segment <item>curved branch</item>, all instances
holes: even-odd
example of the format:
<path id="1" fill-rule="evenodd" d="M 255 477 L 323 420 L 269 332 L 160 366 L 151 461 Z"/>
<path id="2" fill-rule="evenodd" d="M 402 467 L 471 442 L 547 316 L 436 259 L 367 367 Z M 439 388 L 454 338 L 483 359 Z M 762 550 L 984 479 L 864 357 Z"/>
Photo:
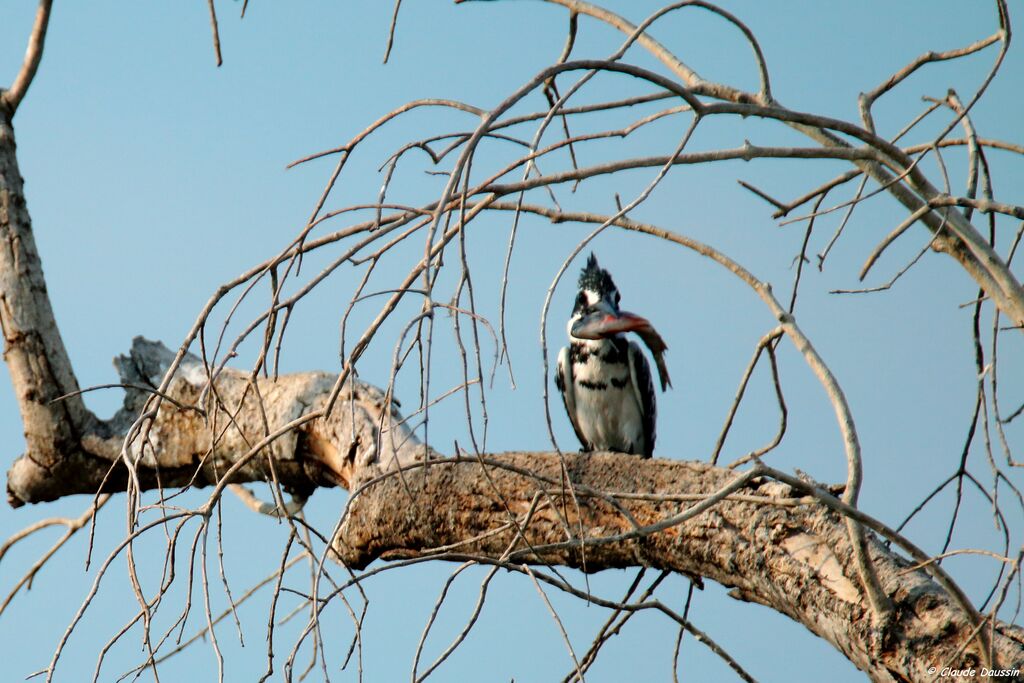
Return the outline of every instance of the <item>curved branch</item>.
<path id="1" fill-rule="evenodd" d="M 19 106 L 34 78 L 42 57 L 52 4 L 52 0 L 40 0 L 32 30 L 29 39 L 23 64 L 10 88 L 6 90 L 0 90 L 0 109 L 6 110 L 7 118 L 12 118 Z"/>
<path id="2" fill-rule="evenodd" d="M 924 65 L 931 63 L 955 59 L 975 53 L 997 42 L 1005 39 L 1005 31 L 1001 29 L 986 38 L 977 41 L 965 47 L 941 52 L 928 51 L 919 56 L 900 70 L 893 74 L 885 81 L 869 92 L 860 94 L 859 103 L 862 119 L 869 129 L 874 129 L 873 118 L 870 110 L 874 103 L 879 97 L 888 92 Z"/>

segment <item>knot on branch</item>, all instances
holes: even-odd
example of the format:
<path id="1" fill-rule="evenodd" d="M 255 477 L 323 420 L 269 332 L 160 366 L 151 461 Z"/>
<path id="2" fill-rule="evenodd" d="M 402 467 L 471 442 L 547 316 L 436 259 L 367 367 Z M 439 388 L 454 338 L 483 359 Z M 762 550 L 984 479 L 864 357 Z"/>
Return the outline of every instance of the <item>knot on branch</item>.
<path id="1" fill-rule="evenodd" d="M 756 157 L 758 148 L 751 144 L 749 140 L 745 139 L 741 149 L 741 158 L 745 161 L 749 162 Z"/>

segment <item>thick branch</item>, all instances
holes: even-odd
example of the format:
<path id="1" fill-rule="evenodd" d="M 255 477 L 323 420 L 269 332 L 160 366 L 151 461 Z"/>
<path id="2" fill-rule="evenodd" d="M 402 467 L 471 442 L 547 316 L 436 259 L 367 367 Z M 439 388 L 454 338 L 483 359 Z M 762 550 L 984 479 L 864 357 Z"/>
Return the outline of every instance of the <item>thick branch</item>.
<path id="1" fill-rule="evenodd" d="M 976 665 L 982 660 L 968 615 L 922 570 L 909 571 L 911 563 L 869 538 L 869 550 L 884 590 L 893 599 L 893 618 L 883 631 L 871 626 L 870 608 L 861 591 L 845 518 L 817 504 L 807 503 L 788 485 L 758 479 L 701 513 L 664 529 L 669 518 L 684 518 L 694 495 L 709 497 L 737 480 L 737 472 L 700 463 L 638 459 L 616 454 L 567 455 L 564 462 L 579 505 L 561 484 L 561 462 L 556 454 L 515 452 L 484 461 L 441 461 L 371 483 L 354 496 L 334 546 L 344 561 L 359 568 L 378 558 L 395 559 L 435 555 L 443 559 L 477 557 L 483 562 L 567 565 L 591 572 L 605 569 L 644 566 L 703 576 L 733 589 L 732 597 L 765 605 L 796 620 L 841 651 L 875 681 L 932 680 L 927 670 L 938 662 L 955 667 Z M 993 641 L 996 667 L 1024 667 L 1024 631 L 999 623 Z M 524 529 L 519 529 L 538 493 L 540 500 Z"/>
<path id="2" fill-rule="evenodd" d="M 0 327 L 4 340 L 4 359 L 8 366 L 22 415 L 27 448 L 24 458 L 30 460 L 33 466 L 55 480 L 62 479 L 78 469 L 89 457 L 83 450 L 81 436 L 84 432 L 98 428 L 97 421 L 77 396 L 58 403 L 51 402 L 57 397 L 77 391 L 78 387 L 69 358 L 55 321 L 35 243 L 16 156 L 16 145 L 10 116 L 0 113 L 0 296 Z"/>
<path id="3" fill-rule="evenodd" d="M 122 491 L 128 487 L 130 462 L 141 488 L 199 486 L 256 481 L 275 481 L 291 492 L 308 497 L 317 486 L 351 486 L 358 472 L 368 477 L 399 462 L 410 463 L 423 456 L 423 446 L 398 419 L 398 412 L 383 410 L 389 403 L 381 390 L 361 382 L 345 386 L 333 411 L 326 418 L 321 415 L 337 376 L 316 371 L 254 380 L 249 374 L 224 368 L 210 389 L 207 372 L 198 358 L 187 354 L 170 383 L 160 409 L 150 418 L 147 442 L 135 437 L 124 450 L 123 444 L 140 414 L 146 414 L 152 392 L 138 387 L 157 386 L 161 381 L 175 355 L 160 343 L 136 338 L 130 353 L 115 360 L 126 390 L 125 407 L 108 422 L 95 421 L 81 436 L 80 448 L 72 443 L 65 452 L 50 445 L 45 452 L 64 467 L 60 476 L 54 476 L 28 452 L 13 463 L 8 475 L 8 500 L 14 505 L 52 500 L 69 494 Z M 283 433 L 266 447 L 253 451 L 256 444 L 282 427 L 316 413 L 317 417 Z M 222 482 L 228 469 L 237 466 L 229 482 Z M 49 405 L 58 407 L 75 396 Z"/>

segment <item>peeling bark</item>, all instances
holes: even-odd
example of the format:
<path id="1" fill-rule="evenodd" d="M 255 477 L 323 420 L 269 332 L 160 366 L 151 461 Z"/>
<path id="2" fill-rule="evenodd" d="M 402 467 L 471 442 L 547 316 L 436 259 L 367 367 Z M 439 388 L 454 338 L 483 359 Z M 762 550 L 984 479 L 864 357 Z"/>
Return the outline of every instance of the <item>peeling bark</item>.
<path id="1" fill-rule="evenodd" d="M 617 454 L 565 455 L 565 471 L 576 489 L 575 499 L 561 488 L 562 471 L 558 456 L 550 453 L 509 453 L 480 462 L 439 461 L 370 483 L 353 498 L 334 546 L 343 562 L 359 568 L 378 558 L 395 559 L 436 555 L 441 559 L 465 559 L 473 555 L 490 562 L 564 565 L 588 571 L 642 566 L 702 576 L 730 587 L 735 598 L 764 605 L 794 619 L 832 644 L 874 681 L 927 681 L 929 666 L 978 667 L 981 660 L 969 621 L 947 594 L 921 570 L 907 571 L 912 564 L 870 537 L 869 552 L 885 592 L 893 600 L 894 612 L 888 624 L 875 629 L 860 589 L 845 519 L 781 483 L 755 480 L 739 494 L 678 525 L 635 538 L 608 540 L 635 531 L 630 516 L 639 527 L 653 526 L 693 505 L 693 495 L 710 496 L 736 478 L 736 472 L 701 463 L 660 460 L 646 461 Z M 999 623 L 993 638 L 996 666 L 1024 668 L 1024 629 Z M 510 512 L 521 526 L 533 504 L 535 508 L 521 533 L 510 522 Z M 636 494 L 660 494 L 661 500 L 639 499 Z M 620 492 L 612 501 L 593 492 Z"/>

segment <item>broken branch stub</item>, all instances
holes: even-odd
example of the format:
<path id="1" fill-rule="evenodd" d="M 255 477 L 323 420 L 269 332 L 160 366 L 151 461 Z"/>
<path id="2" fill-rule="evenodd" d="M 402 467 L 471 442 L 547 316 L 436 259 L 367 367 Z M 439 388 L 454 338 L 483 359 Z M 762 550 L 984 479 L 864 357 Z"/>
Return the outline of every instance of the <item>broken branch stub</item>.
<path id="1" fill-rule="evenodd" d="M 114 360 L 126 392 L 123 407 L 109 421 L 98 421 L 81 436 L 80 452 L 56 454 L 63 470 L 59 477 L 40 464 L 31 450 L 15 460 L 8 474 L 8 498 L 12 505 L 52 500 L 68 494 L 124 491 L 130 482 L 128 462 L 133 463 L 141 489 L 205 486 L 219 483 L 229 469 L 237 465 L 230 482 L 277 481 L 288 491 L 308 497 L 316 487 L 339 485 L 348 488 L 401 462 L 408 464 L 422 458 L 426 449 L 403 423 L 382 390 L 357 380 L 347 383 L 329 416 L 322 413 L 337 376 L 322 372 L 297 373 L 267 379 L 229 368 L 220 369 L 211 385 L 208 369 L 195 355 L 185 355 L 164 395 L 155 394 L 175 355 L 162 344 L 136 337 L 129 353 Z M 305 416 L 312 419 L 284 432 L 260 450 L 252 450 L 262 439 Z"/>

